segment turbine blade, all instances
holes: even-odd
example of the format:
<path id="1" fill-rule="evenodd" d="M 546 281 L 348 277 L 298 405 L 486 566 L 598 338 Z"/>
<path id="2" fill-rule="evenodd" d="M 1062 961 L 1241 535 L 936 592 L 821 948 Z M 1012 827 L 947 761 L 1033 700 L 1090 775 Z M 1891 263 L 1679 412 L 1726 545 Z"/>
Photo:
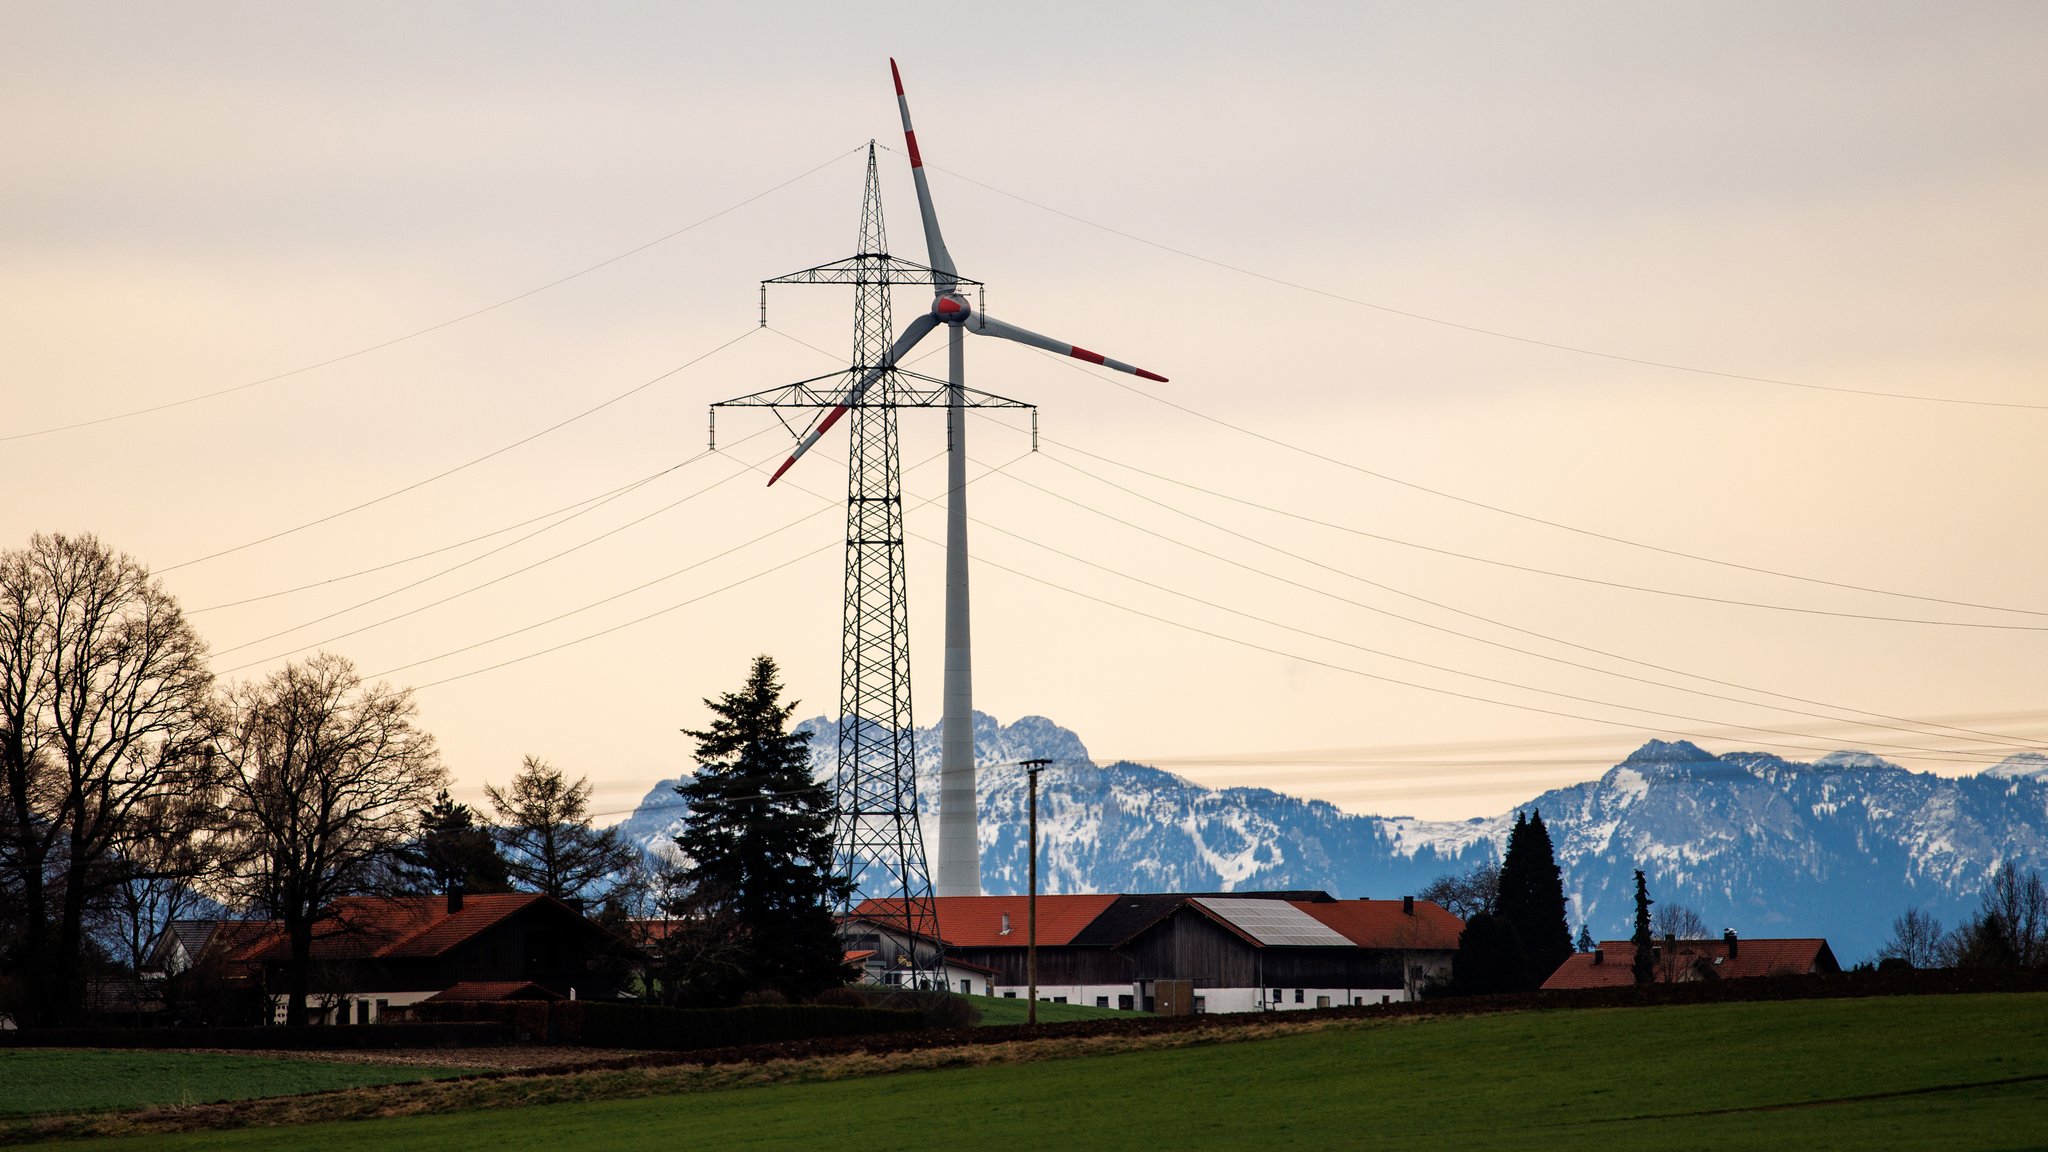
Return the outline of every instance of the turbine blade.
<path id="1" fill-rule="evenodd" d="M 842 395 L 834 408 L 809 432 L 804 436 L 787 460 L 777 469 L 768 482 L 770 487 L 831 428 L 844 416 L 848 409 L 861 401 L 869 387 L 894 365 L 939 324 L 939 319 L 925 312 L 912 321 L 899 336 L 888 352 L 883 363 L 868 370 Z"/>
<path id="2" fill-rule="evenodd" d="M 1167 377 L 1106 357 L 1098 353 L 1003 322 L 984 314 L 965 322 L 964 326 L 969 332 L 1006 339 L 1061 355 L 1069 356 L 1153 381 L 1167 382 Z"/>
<path id="3" fill-rule="evenodd" d="M 927 246 L 928 264 L 940 274 L 934 290 L 941 295 L 955 291 L 957 287 L 957 271 L 943 240 L 933 204 L 914 131 L 899 71 L 892 57 L 890 64 L 900 111 Z"/>

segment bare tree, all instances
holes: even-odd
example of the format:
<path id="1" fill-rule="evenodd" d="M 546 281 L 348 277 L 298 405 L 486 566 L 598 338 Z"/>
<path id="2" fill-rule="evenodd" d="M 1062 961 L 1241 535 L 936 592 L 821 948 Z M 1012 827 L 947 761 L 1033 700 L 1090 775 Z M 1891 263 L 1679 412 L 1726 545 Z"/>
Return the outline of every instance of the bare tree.
<path id="1" fill-rule="evenodd" d="M 137 813 L 155 799 L 204 789 L 211 774 L 212 684 L 202 643 L 170 595 L 131 557 L 111 551 L 94 538 L 38 534 L 24 549 L 0 553 L 0 802 L 0 870 L 6 873 L 21 935 L 16 960 L 24 988 L 22 1015 L 38 1023 L 64 1023 L 77 1016 L 84 1004 L 87 913 L 121 875 L 114 862 L 143 829 Z"/>
<path id="2" fill-rule="evenodd" d="M 218 871 L 213 839 L 222 829 L 216 789 L 208 788 L 183 794 L 153 796 L 136 809 L 136 833 L 112 863 L 113 882 L 97 902 L 100 940 L 108 953 L 135 975 L 141 975 L 157 935 L 173 920 L 189 917 L 194 910 L 211 904 L 199 888 Z"/>
<path id="3" fill-rule="evenodd" d="M 621 839 L 616 829 L 596 829 L 591 826 L 588 801 L 592 790 L 586 776 L 570 783 L 562 772 L 543 760 L 528 755 L 507 791 L 487 784 L 485 791 L 497 818 L 496 833 L 514 883 L 559 899 L 604 902 L 628 877 L 639 853 Z"/>
<path id="4" fill-rule="evenodd" d="M 1493 912 L 1498 898 L 1500 870 L 1499 863 L 1487 862 L 1475 865 L 1469 872 L 1440 876 L 1418 892 L 1420 898 L 1435 902 L 1463 920 L 1469 920 L 1479 915 Z"/>
<path id="5" fill-rule="evenodd" d="M 1994 871 L 1991 881 L 1980 895 L 1980 918 L 1995 924 L 2011 947 L 2015 960 L 2023 967 L 2048 962 L 2048 887 L 2037 872 L 2030 870 L 2023 873 L 2012 861 L 2005 861 Z"/>
<path id="6" fill-rule="evenodd" d="M 282 921 L 290 943 L 287 1025 L 304 1025 L 315 926 L 333 913 L 336 898 L 367 889 L 381 873 L 387 858 L 411 834 L 417 814 L 448 781 L 431 736 L 414 725 L 417 710 L 409 693 L 384 684 L 366 685 L 346 658 L 324 653 L 232 691 L 220 749 L 241 844 L 236 859 L 236 888 L 249 902 Z"/>
<path id="7" fill-rule="evenodd" d="M 1659 905 L 1652 922 L 1653 931 L 1656 936 L 1687 940 L 1707 939 L 1710 934 L 1706 924 L 1696 911 L 1686 906 L 1664 900 Z"/>
<path id="8" fill-rule="evenodd" d="M 1916 908 L 1909 908 L 1893 921 L 1891 937 L 1880 950 L 1880 958 L 1901 960 L 1915 969 L 1941 967 L 1944 960 L 1943 950 L 1944 932 L 1941 920 Z"/>

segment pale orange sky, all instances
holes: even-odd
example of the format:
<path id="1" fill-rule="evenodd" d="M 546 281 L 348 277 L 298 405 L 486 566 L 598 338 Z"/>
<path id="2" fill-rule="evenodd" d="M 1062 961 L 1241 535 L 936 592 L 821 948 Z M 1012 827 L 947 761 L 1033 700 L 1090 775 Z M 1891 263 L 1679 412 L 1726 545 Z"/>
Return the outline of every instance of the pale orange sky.
<path id="1" fill-rule="evenodd" d="M 1579 355 L 1420 321 L 1230 271 L 1026 205 L 983 184 L 1152 242 L 1358 301 L 1618 356 L 1833 387 L 2046 406 L 2048 14 L 2036 5 L 1898 6 L 1298 6 L 1261 18 L 1236 5 L 728 6 L 11 5 L 0 47 L 0 437 L 232 387 L 378 344 L 547 284 L 825 165 L 789 186 L 585 276 L 417 338 L 221 398 L 67 432 L 1 441 L 0 546 L 40 530 L 91 531 L 151 564 L 190 610 L 324 580 L 516 523 L 676 465 L 703 448 L 707 403 L 830 371 L 849 345 L 848 299 L 832 289 L 780 289 L 756 332 L 756 282 L 852 252 L 865 140 L 899 140 L 886 59 L 900 60 L 950 248 L 997 316 L 1168 374 L 1156 396 L 1311 453 L 1531 516 L 1739 564 L 2038 613 L 1985 612 L 1789 581 L 1610 544 L 1403 488 L 1176 410 L 1092 371 L 989 340 L 969 344 L 969 383 L 1040 404 L 1045 450 L 1033 458 L 1016 416 L 970 426 L 976 467 L 1009 466 L 973 487 L 977 706 L 1006 721 L 1037 712 L 1074 729 L 1100 758 L 1143 758 L 1213 784 L 1264 785 L 1387 814 L 1474 816 L 1596 772 L 1650 735 L 1701 734 L 1711 750 L 1868 747 L 1909 766 L 1959 772 L 2048 737 L 2044 410 L 1927 403 L 1803 389 Z M 533 529 L 305 592 L 196 614 L 224 675 L 251 676 L 316 643 L 411 685 L 468 799 L 533 753 L 593 779 L 609 811 L 682 768 L 702 697 L 736 685 L 753 653 L 774 654 L 807 716 L 836 704 L 843 436 L 771 491 L 741 470 L 787 452 L 781 429 L 734 413 L 720 422 L 721 453 L 419 588 L 393 591 Z M 1455 553 L 1728 600 L 2035 628 L 1970 629 L 1780 612 L 1589 585 L 1377 541 L 1124 472 L 1100 457 L 1306 517 Z M 1823 704 L 1761 703 L 1744 689 L 1681 681 L 1746 703 L 1621 680 L 1390 620 L 1344 599 L 1604 669 L 1679 682 L 1554 640 Z M 938 719 L 939 550 L 911 543 L 917 719 Z M 591 416 L 440 481 L 266 544 L 186 564 L 390 492 L 523 438 L 739 338 L 737 343 Z M 924 259 L 905 162 L 882 154 L 893 251 Z M 1947 741 L 1835 721 L 1847 708 L 2004 734 Z M 913 534 L 939 537 L 941 468 L 907 474 Z M 935 413 L 905 416 L 906 466 L 943 451 Z M 463 654 L 436 658 L 696 564 L 666 582 Z M 435 684 L 696 599 L 658 618 L 506 668 Z M 733 476 L 697 497 L 530 572 L 507 574 Z M 1365 678 L 1357 671 L 1589 718 L 1574 720 Z M 1486 624 L 1355 582 L 1348 573 L 1488 618 Z M 1226 559 L 1203 556 L 1096 515 L 1100 511 Z"/>

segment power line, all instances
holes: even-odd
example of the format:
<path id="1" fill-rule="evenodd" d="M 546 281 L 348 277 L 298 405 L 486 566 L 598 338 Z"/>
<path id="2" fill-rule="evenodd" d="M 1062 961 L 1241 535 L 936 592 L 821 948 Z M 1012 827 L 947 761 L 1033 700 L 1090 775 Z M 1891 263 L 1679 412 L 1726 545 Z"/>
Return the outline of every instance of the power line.
<path id="1" fill-rule="evenodd" d="M 569 274 L 485 306 L 387 340 L 257 380 L 156 405 L 67 424 L 0 436 L 0 442 L 27 439 L 123 420 L 232 394 L 306 373 L 390 347 L 469 320 L 582 277 L 693 230 L 804 179 L 864 149 L 865 145 L 837 155 L 802 173 L 682 227 Z"/>
<path id="2" fill-rule="evenodd" d="M 617 625 L 540 650 L 484 667 L 414 686 L 415 690 L 439 686 L 550 654 L 645 622 L 749 583 L 831 549 L 843 546 L 843 541 L 834 540 L 790 559 L 718 588 Z M 492 643 L 556 621 L 669 578 L 665 576 L 576 610 L 457 649 L 374 674 L 368 679 L 375 679 Z M 820 508 L 748 543 L 753 543 L 839 507 L 839 503 L 798 485 L 791 485 L 826 502 Z M 970 485 L 1023 459 L 1029 452 L 966 482 Z M 942 457 L 943 451 L 913 466 L 913 470 Z M 921 509 L 937 500 L 936 496 L 921 501 L 913 510 Z M 747 546 L 743 544 L 718 555 L 723 556 Z M 711 557 L 688 567 L 695 567 L 717 557 Z M 669 575 L 680 574 L 685 568 Z"/>
<path id="3" fill-rule="evenodd" d="M 1812 740 L 1813 735 L 1799 731 L 1728 722 L 1554 690 L 1406 656 L 1282 622 L 1200 597 L 1104 564 L 1097 563 L 982 520 L 975 519 L 982 526 L 1074 562 L 1172 596 L 1263 625 L 1409 665 L 1554 698 L 1698 724 L 1716 725 L 1750 732 Z M 1878 742 L 1872 745 L 1934 759 L 1976 763 L 1979 759 L 1959 760 L 1943 750 Z"/>
<path id="4" fill-rule="evenodd" d="M 1826 392 L 1949 405 L 2048 411 L 2048 405 L 1902 393 L 1819 384 L 1731 372 L 1626 355 L 1509 333 L 1384 305 L 1249 269 L 1153 240 L 1058 209 L 936 165 L 925 164 L 925 171 L 938 171 L 1017 202 L 1084 225 L 1153 248 L 1245 276 L 1371 310 L 1493 338 L 1602 359 L 1698 375 Z"/>
<path id="5" fill-rule="evenodd" d="M 1052 462 L 1088 478 L 1196 522 L 1301 562 L 1368 586 L 1491 625 L 1598 656 L 1756 694 L 1824 708 L 1832 708 L 1895 723 L 1878 724 L 1856 723 L 1940 739 L 1953 739 L 1952 733 L 2007 743 L 2001 734 L 1935 724 L 1781 693 L 1646 662 L 1513 625 L 1367 578 L 1202 518 L 1047 453 Z M 1115 516 L 1012 474 L 1005 478 L 1135 530 L 1222 562 L 1383 616 L 1478 643 L 1596 673 L 1747 706 L 1760 706 L 1757 702 L 1603 668 L 1482 637 L 1338 595 L 1229 558 Z M 1780 711 L 1840 722 L 1844 717 L 1780 707 Z M 1949 733 L 1933 731 L 1929 728 L 1949 728 Z"/>
<path id="6" fill-rule="evenodd" d="M 520 567 L 434 601 L 337 635 L 224 670 L 234 672 L 363 633 L 445 604 L 545 565 L 647 521 L 748 473 L 748 469 L 742 469 L 643 515 Z M 363 601 L 257 639 L 220 650 L 220 654 L 241 650 L 347 613 L 426 583 L 566 523 L 565 519 L 480 555 Z M 713 454 L 707 450 L 675 466 L 679 468 Z M 623 492 L 583 511 L 591 511 L 627 493 Z"/>
<path id="7" fill-rule="evenodd" d="M 758 327 L 750 327 L 739 335 L 697 356 L 604 401 L 529 435 L 443 471 L 343 509 L 262 537 L 189 560 L 157 569 L 159 574 L 199 564 L 282 538 L 353 513 L 407 493 L 475 466 L 575 423 L 679 373 L 745 339 L 757 331 Z"/>
<path id="8" fill-rule="evenodd" d="M 1710 740 L 1714 738 L 1700 733 L 1651 728 L 1635 723 L 1591 716 L 1529 704 L 1518 703 L 1453 689 L 1433 686 L 1368 671 L 1247 640 L 1090 594 L 977 556 L 975 562 L 1067 594 L 1172 627 L 1259 652 L 1368 679 L 1423 691 L 1523 711 L 1605 725 L 1617 725 L 1656 736 L 1675 735 L 1689 739 Z M 1803 752 L 1818 751 L 1809 747 L 1760 741 L 1763 745 Z M 1651 711 L 1591 700 L 1604 706 L 1642 712 Z M 1226 609 L 1276 627 L 1289 627 Z M 937 544 L 928 537 L 918 536 L 925 542 Z"/>
<path id="9" fill-rule="evenodd" d="M 1668 548 L 1519 512 L 1417 483 L 1334 457 L 1241 426 L 1127 384 L 1113 377 L 1099 376 L 1063 359 L 1039 352 L 1061 366 L 1085 373 L 1090 379 L 1110 383 L 1142 397 L 1241 434 L 1355 472 L 1416 491 L 1524 521 L 1614 543 L 1702 563 L 1785 579 L 1878 595 L 1960 607 L 2033 616 L 2048 616 L 2048 611 L 1988 604 L 1910 593 L 1797 574 Z M 1995 625 L 1979 625 L 1875 616 L 1869 618 L 1916 623 L 1947 623 L 1962 627 L 2014 627 Z"/>
<path id="10" fill-rule="evenodd" d="M 1305 515 L 1170 478 L 1130 464 L 1042 437 L 1048 443 L 1157 479 L 1235 503 L 1299 521 L 1377 541 L 1472 562 L 1564 580 L 1681 599 L 1789 613 L 1893 623 L 2000 631 L 2048 632 L 2048 625 L 2010 624 L 1896 616 L 1787 605 L 1660 588 L 1559 571 L 1442 548 Z M 1995 610 L 2036 615 L 2048 615 L 2030 610 L 2004 608 Z M 1968 605 L 1985 609 L 1992 606 Z"/>

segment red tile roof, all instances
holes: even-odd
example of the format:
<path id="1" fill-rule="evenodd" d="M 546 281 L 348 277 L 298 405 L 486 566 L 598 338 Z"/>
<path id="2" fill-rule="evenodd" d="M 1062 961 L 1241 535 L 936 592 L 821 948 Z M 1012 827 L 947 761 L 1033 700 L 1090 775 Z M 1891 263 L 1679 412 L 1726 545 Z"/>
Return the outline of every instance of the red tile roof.
<path id="1" fill-rule="evenodd" d="M 1404 911 L 1404 901 L 1359 899 L 1328 902 L 1289 902 L 1362 948 L 1455 951 L 1463 926 L 1462 920 L 1432 901 L 1418 899 L 1413 902 L 1413 915 Z"/>
<path id="2" fill-rule="evenodd" d="M 504 981 L 500 982 L 460 982 L 427 998 L 427 1002 L 535 1000 L 559 1001 L 562 997 L 539 984 L 529 981 Z"/>
<path id="3" fill-rule="evenodd" d="M 949 948 L 1024 947 L 1027 941 L 1028 899 L 1024 896 L 956 896 L 936 898 L 941 938 Z M 1065 946 L 1118 898 L 1113 895 L 1041 895 L 1037 897 L 1037 943 L 1041 946 Z M 893 899 L 865 900 L 855 910 L 856 915 L 886 922 L 886 917 L 901 916 L 901 902 Z M 1008 914 L 1010 932 L 1002 933 L 1004 914 Z"/>
<path id="4" fill-rule="evenodd" d="M 564 904 L 538 893 L 497 893 L 466 896 L 460 910 L 450 913 L 444 896 L 404 897 L 350 897 L 337 901 L 334 915 L 316 926 L 312 952 L 313 959 L 417 959 L 441 956 L 508 918 L 537 905 L 558 909 L 563 915 L 581 920 L 581 916 Z M 281 962 L 290 958 L 290 946 L 281 921 L 263 922 L 234 958 L 246 962 Z"/>
<path id="5" fill-rule="evenodd" d="M 1723 979 L 1839 971 L 1839 965 L 1824 938 L 1738 939 L 1735 958 L 1728 957 L 1729 946 L 1725 939 L 1659 941 L 1660 957 L 1653 976 L 1656 982 L 1679 982 L 1696 979 Z M 1633 983 L 1634 944 L 1627 940 L 1600 942 L 1601 962 L 1595 963 L 1596 953 L 1574 953 L 1541 986 L 1546 990 L 1618 986 Z"/>

